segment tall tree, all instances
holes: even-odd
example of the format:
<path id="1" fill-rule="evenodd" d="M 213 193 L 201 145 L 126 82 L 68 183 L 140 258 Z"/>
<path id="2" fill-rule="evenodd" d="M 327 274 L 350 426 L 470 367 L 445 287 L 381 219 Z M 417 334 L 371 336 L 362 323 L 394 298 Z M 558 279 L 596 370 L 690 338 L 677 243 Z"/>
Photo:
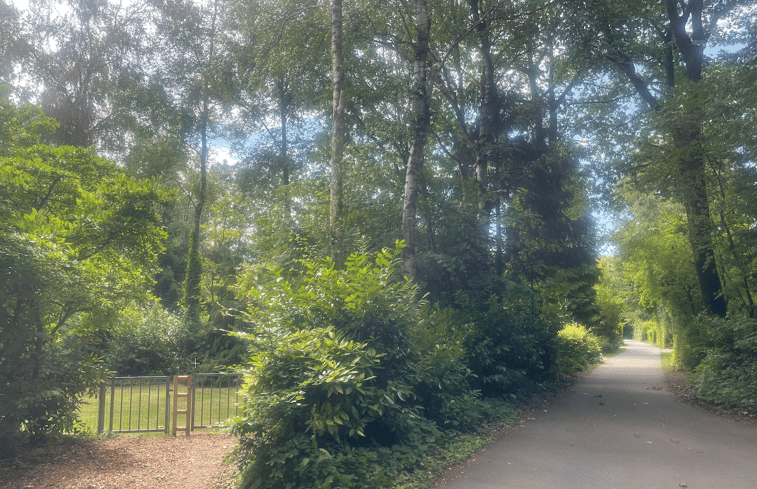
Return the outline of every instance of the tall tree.
<path id="1" fill-rule="evenodd" d="M 706 75 L 704 50 L 707 42 L 718 36 L 719 21 L 740 7 L 743 2 L 694 0 L 683 1 L 665 0 L 659 4 L 601 3 L 605 9 L 597 16 L 598 2 L 581 2 L 583 19 L 591 18 L 597 34 L 593 42 L 601 46 L 601 52 L 621 76 L 625 78 L 641 100 L 655 113 L 655 130 L 670 142 L 669 160 L 675 167 L 675 182 L 678 194 L 685 207 L 688 237 L 694 258 L 693 263 L 702 302 L 708 313 L 725 316 L 727 311 L 725 293 L 719 275 L 713 240 L 713 221 L 710 212 L 711 196 L 708 192 L 705 154 L 702 150 L 702 129 L 705 122 L 697 103 L 689 98 Z M 685 111 L 672 118 L 658 115 L 674 106 L 685 107 Z M 624 17 L 634 28 L 629 30 L 625 25 Z"/>
<path id="2" fill-rule="evenodd" d="M 402 272 L 405 277 L 411 280 L 415 279 L 416 273 L 416 245 L 415 236 L 417 225 L 418 200 L 421 172 L 431 116 L 430 109 L 430 87 L 428 81 L 428 70 L 429 44 L 431 25 L 431 18 L 428 5 L 426 0 L 415 0 L 415 20 L 416 38 L 413 44 L 414 59 L 413 66 L 413 81 L 411 93 L 412 119 L 412 139 L 409 156 L 407 162 L 404 192 L 404 200 L 401 231 L 405 246 L 403 250 Z"/>
<path id="3" fill-rule="evenodd" d="M 118 152 L 121 157 L 133 142 L 140 125 L 137 121 L 151 111 L 147 105 L 138 101 L 152 65 L 148 61 L 153 37 L 149 34 L 150 10 L 145 1 L 131 2 L 127 5 L 107 2 L 92 2 L 81 0 L 66 0 L 64 9 L 59 8 L 59 3 L 42 0 L 24 13 L 21 24 L 23 38 L 28 48 L 28 54 L 21 69 L 27 79 L 42 89 L 40 100 L 47 114 L 60 122 L 56 137 L 59 142 L 79 146 L 97 145 L 99 149 Z"/>
<path id="4" fill-rule="evenodd" d="M 330 169 L 330 245 L 333 254 L 338 245 L 342 231 L 343 221 L 343 161 L 346 133 L 344 52 L 343 39 L 343 5 L 342 0 L 332 0 L 331 7 L 331 27 L 332 85 L 332 135 Z"/>
<path id="5" fill-rule="evenodd" d="M 195 153 L 198 164 L 198 181 L 190 196 L 193 209 L 192 229 L 190 235 L 186 274 L 184 279 L 182 304 L 187 322 L 195 327 L 199 326 L 202 310 L 201 294 L 202 264 L 201 252 L 202 244 L 201 231 L 207 197 L 207 179 L 210 151 L 209 143 L 215 122 L 215 104 L 220 82 L 217 30 L 221 13 L 219 0 L 213 0 L 205 5 L 183 0 L 170 1 L 154 0 L 160 15 L 157 24 L 162 36 L 162 61 L 165 71 L 163 77 L 174 93 L 174 103 L 185 120 L 185 140 Z"/>

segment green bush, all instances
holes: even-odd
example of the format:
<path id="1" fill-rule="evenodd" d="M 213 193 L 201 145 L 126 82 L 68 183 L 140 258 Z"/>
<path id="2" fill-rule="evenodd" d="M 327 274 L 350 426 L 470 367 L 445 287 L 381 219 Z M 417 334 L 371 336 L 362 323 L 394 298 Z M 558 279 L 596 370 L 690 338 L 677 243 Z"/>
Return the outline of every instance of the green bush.
<path id="1" fill-rule="evenodd" d="M 559 375 L 571 374 L 580 371 L 588 365 L 598 362 L 601 357 L 600 341 L 595 335 L 591 333 L 584 327 L 575 323 L 571 323 L 563 327 L 559 332 L 557 336 L 557 360 L 554 368 L 556 373 Z"/>
<path id="2" fill-rule="evenodd" d="M 549 374 L 554 358 L 553 340 L 557 329 L 551 321 L 540 315 L 534 304 L 536 300 L 534 293 L 525 287 L 511 282 L 501 282 L 481 291 L 471 292 L 461 292 L 456 295 L 461 320 L 472 324 L 464 342 L 468 352 L 468 362 L 475 379 L 474 386 L 486 396 L 512 394 Z"/>
<path id="3" fill-rule="evenodd" d="M 410 356 L 406 372 L 402 376 L 403 381 L 412 387 L 423 410 L 424 416 L 441 426 L 464 430 L 474 428 L 484 415 L 484 408 L 480 396 L 480 391 L 471 388 L 471 382 L 476 378 L 468 366 L 468 354 L 466 348 L 466 338 L 472 328 L 471 324 L 457 324 L 450 309 L 441 310 L 424 303 L 417 320 L 407 332 Z"/>
<path id="4" fill-rule="evenodd" d="M 657 322 L 653 321 L 645 321 L 642 325 L 643 334 L 642 341 L 646 341 L 652 344 L 657 345 L 659 338 L 659 332 L 660 328 Z"/>
<path id="5" fill-rule="evenodd" d="M 0 312 L 0 377 L 0 459 L 14 456 L 18 447 L 26 443 L 40 441 L 47 437 L 74 430 L 77 425 L 77 408 L 83 396 L 105 376 L 105 370 L 97 357 L 88 350 L 89 337 L 73 333 L 58 340 L 50 334 L 44 322 L 46 308 L 45 303 L 52 291 L 66 283 L 57 261 L 29 243 L 12 236 L 0 236 Z"/>
<path id="6" fill-rule="evenodd" d="M 246 416 L 235 421 L 233 429 L 250 448 L 251 457 L 244 473 L 245 487 L 320 487 L 308 484 L 318 479 L 322 484 L 328 477 L 322 478 L 327 448 L 343 453 L 364 436 L 369 425 L 383 416 L 398 418 L 420 415 L 417 411 L 402 407 L 399 402 L 412 396 L 407 387 L 391 382 L 385 390 L 375 386 L 375 371 L 380 368 L 380 355 L 366 343 L 349 340 L 332 328 L 317 328 L 290 333 L 269 332 L 268 340 L 275 341 L 275 348 L 253 355 L 245 389 Z M 336 487 L 351 487 L 344 482 Z"/>
<path id="7" fill-rule="evenodd" d="M 248 338 L 252 355 L 245 401 L 246 416 L 234 421 L 233 431 L 241 436 L 240 449 L 246 454 L 243 463 L 243 487 L 383 487 L 386 462 L 356 469 L 383 447 L 405 445 L 419 447 L 438 434 L 437 424 L 466 429 L 478 423 L 485 407 L 468 383 L 472 376 L 465 363 L 468 356 L 465 345 L 470 326 L 454 322 L 452 313 L 416 299 L 417 288 L 398 274 L 400 248 L 371 254 L 352 254 L 339 270 L 331 260 L 298 262 L 300 272 L 273 269 L 268 275 L 249 271 L 239 280 L 240 294 L 246 296 L 251 307 L 244 315 L 251 324 L 253 333 L 239 336 Z"/>
<path id="8" fill-rule="evenodd" d="M 757 319 L 735 319 L 727 320 L 711 318 L 712 324 L 709 334 L 712 347 L 706 350 L 706 355 L 695 370 L 693 386 L 700 397 L 711 402 L 733 408 L 737 408 L 757 413 L 757 399 L 755 395 L 755 386 L 757 386 Z"/>

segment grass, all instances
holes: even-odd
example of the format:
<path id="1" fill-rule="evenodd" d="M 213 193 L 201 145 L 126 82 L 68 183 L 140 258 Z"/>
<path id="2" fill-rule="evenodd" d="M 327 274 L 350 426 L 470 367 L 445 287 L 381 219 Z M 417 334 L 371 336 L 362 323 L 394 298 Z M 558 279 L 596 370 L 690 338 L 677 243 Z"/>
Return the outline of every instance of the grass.
<path id="1" fill-rule="evenodd" d="M 670 351 L 662 351 L 661 354 L 661 360 L 663 372 L 668 373 L 673 372 L 677 370 L 675 365 L 673 361 L 673 353 Z"/>
<path id="2" fill-rule="evenodd" d="M 626 350 L 626 346 L 621 346 L 616 351 L 609 353 L 603 353 L 603 357 L 605 358 L 614 357 L 618 355 Z"/>
<path id="3" fill-rule="evenodd" d="M 112 431 L 132 431 L 139 432 L 154 431 L 160 433 L 171 430 L 173 393 L 171 388 L 168 394 L 169 399 L 168 419 L 166 423 L 166 391 L 165 382 L 150 384 L 145 382 L 140 385 L 123 385 L 114 387 L 112 400 L 110 386 L 106 390 L 104 431 L 110 431 L 111 427 L 110 411 L 112 401 L 113 407 Z M 194 425 L 204 427 L 217 426 L 236 415 L 237 396 L 238 392 L 236 387 L 197 387 L 195 394 Z M 96 395 L 85 399 L 79 410 L 80 419 L 86 430 L 95 433 L 98 425 L 99 400 Z M 185 426 L 186 415 L 179 414 L 176 422 L 179 427 Z M 186 398 L 178 398 L 179 410 L 186 410 Z"/>

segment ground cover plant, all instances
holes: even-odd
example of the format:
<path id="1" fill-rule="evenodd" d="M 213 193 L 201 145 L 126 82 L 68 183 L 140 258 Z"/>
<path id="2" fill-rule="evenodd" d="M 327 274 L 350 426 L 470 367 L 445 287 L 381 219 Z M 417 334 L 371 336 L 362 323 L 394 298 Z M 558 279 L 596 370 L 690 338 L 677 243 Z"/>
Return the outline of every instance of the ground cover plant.
<path id="1" fill-rule="evenodd" d="M 709 346 L 704 351 L 704 358 L 694 370 L 691 377 L 693 389 L 699 397 L 712 403 L 730 408 L 736 408 L 757 415 L 757 400 L 755 396 L 755 387 L 757 383 L 757 322 L 753 319 L 734 319 L 728 320 L 710 319 L 711 326 L 706 330 L 710 339 Z M 699 321 L 706 321 L 704 317 Z"/>

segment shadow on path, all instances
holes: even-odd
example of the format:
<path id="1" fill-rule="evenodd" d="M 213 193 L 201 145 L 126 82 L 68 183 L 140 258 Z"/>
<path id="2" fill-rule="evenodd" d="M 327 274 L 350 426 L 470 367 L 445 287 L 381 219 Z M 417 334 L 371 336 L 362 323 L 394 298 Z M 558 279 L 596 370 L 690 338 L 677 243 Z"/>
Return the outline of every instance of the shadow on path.
<path id="1" fill-rule="evenodd" d="M 757 431 L 753 427 L 727 420 L 680 402 L 666 389 L 658 348 L 634 341 L 626 341 L 627 351 L 610 358 L 573 387 L 570 392 L 505 435 L 483 452 L 450 483 L 441 487 L 448 489 L 558 488 L 562 489 L 623 488 L 757 489 Z"/>

